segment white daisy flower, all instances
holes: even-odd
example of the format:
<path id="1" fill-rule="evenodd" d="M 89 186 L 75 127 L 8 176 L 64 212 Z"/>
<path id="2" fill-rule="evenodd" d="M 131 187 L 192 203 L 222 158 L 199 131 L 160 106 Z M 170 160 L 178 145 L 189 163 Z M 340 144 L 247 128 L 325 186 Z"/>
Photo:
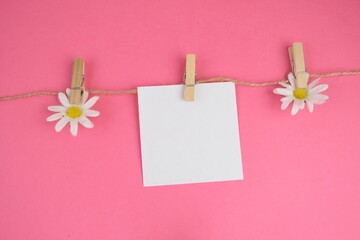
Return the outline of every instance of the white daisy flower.
<path id="1" fill-rule="evenodd" d="M 87 101 L 89 93 L 87 91 L 83 91 L 82 100 L 80 104 L 70 104 L 69 99 L 70 93 L 70 89 L 66 89 L 66 96 L 63 92 L 58 93 L 58 97 L 60 102 L 63 106 L 49 106 L 48 109 L 49 110 L 56 113 L 50 116 L 45 120 L 50 121 L 48 122 L 59 120 L 55 126 L 55 131 L 60 132 L 70 121 L 70 131 L 73 136 L 77 136 L 78 128 L 78 122 L 86 128 L 93 128 L 93 124 L 91 120 L 88 119 L 88 117 L 96 117 L 100 115 L 99 111 L 89 109 L 96 103 L 99 98 L 98 96 L 94 96 Z"/>
<path id="2" fill-rule="evenodd" d="M 277 88 L 272 91 L 276 94 L 285 96 L 281 100 L 282 104 L 280 109 L 285 110 L 289 106 L 292 101 L 293 103 L 291 114 L 294 115 L 300 110 L 304 109 L 306 103 L 307 107 L 310 112 L 313 112 L 314 104 L 321 104 L 326 103 L 324 102 L 330 98 L 326 95 L 320 93 L 324 91 L 329 88 L 327 84 L 323 84 L 316 86 L 321 78 L 316 79 L 307 86 L 307 88 L 296 88 L 295 82 L 295 78 L 293 73 L 288 73 L 288 79 L 290 84 L 284 83 L 278 83 L 285 88 Z"/>

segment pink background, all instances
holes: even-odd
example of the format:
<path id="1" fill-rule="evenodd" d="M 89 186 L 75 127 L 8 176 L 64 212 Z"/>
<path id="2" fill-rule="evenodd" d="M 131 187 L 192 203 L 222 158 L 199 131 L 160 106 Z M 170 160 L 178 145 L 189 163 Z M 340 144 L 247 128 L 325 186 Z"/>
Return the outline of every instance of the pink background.
<path id="1" fill-rule="evenodd" d="M 280 97 L 272 94 L 273 87 L 253 88 L 237 86 L 239 123 L 245 180 L 227 182 L 144 188 L 142 182 L 137 101 L 136 95 L 102 96 L 94 108 L 101 112 L 101 117 L 94 119 L 95 128 L 88 130 L 81 127 L 77 138 L 71 136 L 68 127 L 60 133 L 55 133 L 54 124 L 44 121 L 51 114 L 46 106 L 58 104 L 56 96 L 46 96 L 0 103 L 0 240 L 49 240 L 182 239 L 287 239 L 360 239 L 360 111 L 359 107 L 360 76 L 322 79 L 330 86 L 327 92 L 331 99 L 311 114 L 305 109 L 293 118 L 289 111 L 280 111 Z M 38 90 L 63 91 L 70 83 L 73 57 L 80 56 L 86 60 L 86 86 L 90 88 L 125 89 L 146 85 L 177 84 L 182 82 L 186 53 L 193 52 L 197 54 L 197 75 L 200 79 L 216 76 L 226 76 L 251 81 L 274 81 L 284 79 L 290 70 L 287 48 L 293 41 L 303 41 L 308 72 L 317 73 L 360 69 L 360 2 L 356 0 L 314 0 L 310 1 L 266 0 L 241 1 L 189 0 L 176 1 L 162 0 L 103 1 L 95 0 L 51 1 L 1 0 L 0 5 L 0 96 Z"/>

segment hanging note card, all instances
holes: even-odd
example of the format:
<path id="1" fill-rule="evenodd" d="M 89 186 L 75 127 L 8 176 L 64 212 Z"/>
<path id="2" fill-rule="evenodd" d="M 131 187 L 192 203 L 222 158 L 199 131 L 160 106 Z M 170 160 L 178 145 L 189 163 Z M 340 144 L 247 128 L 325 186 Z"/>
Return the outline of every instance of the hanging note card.
<path id="1" fill-rule="evenodd" d="M 138 100 L 139 108 L 143 180 L 144 186 L 152 186 L 234 180 L 242 180 L 243 176 L 238 125 L 235 88 L 234 83 L 228 82 L 224 83 L 209 83 L 196 85 L 196 101 L 191 102 L 183 100 L 184 85 L 138 87 Z"/>

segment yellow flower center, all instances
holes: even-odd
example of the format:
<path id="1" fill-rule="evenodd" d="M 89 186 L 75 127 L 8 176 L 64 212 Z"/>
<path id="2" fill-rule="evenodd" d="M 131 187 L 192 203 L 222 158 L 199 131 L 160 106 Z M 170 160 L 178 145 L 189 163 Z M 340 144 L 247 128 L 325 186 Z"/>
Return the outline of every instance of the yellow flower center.
<path id="1" fill-rule="evenodd" d="M 293 93 L 294 97 L 298 99 L 304 99 L 308 96 L 307 91 L 307 89 L 301 88 L 296 88 Z"/>
<path id="2" fill-rule="evenodd" d="M 72 106 L 70 107 L 69 107 L 66 114 L 67 114 L 67 116 L 74 119 L 79 117 L 83 114 L 82 113 L 81 109 L 77 106 Z"/>

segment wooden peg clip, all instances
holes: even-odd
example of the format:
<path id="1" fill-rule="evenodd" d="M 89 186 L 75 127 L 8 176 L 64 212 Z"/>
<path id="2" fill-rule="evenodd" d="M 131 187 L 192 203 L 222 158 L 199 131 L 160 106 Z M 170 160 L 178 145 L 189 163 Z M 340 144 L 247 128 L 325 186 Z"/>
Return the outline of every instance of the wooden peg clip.
<path id="1" fill-rule="evenodd" d="M 293 46 L 288 48 L 291 65 L 293 73 L 296 79 L 296 80 L 295 84 L 297 88 L 307 88 L 307 84 L 309 79 L 309 75 L 306 71 L 304 58 L 303 47 L 302 43 L 300 42 L 296 42 L 292 44 L 294 45 Z"/>
<path id="2" fill-rule="evenodd" d="M 74 61 L 73 66 L 72 79 L 70 93 L 69 100 L 70 104 L 79 104 L 81 103 L 82 95 L 84 88 L 84 67 L 85 65 L 83 59 L 77 58 L 75 58 Z"/>
<path id="3" fill-rule="evenodd" d="M 196 78 L 195 63 L 196 59 L 195 54 L 187 54 L 186 57 L 186 69 L 184 82 L 185 80 L 184 99 L 187 101 L 194 101 L 195 99 L 195 88 Z"/>

